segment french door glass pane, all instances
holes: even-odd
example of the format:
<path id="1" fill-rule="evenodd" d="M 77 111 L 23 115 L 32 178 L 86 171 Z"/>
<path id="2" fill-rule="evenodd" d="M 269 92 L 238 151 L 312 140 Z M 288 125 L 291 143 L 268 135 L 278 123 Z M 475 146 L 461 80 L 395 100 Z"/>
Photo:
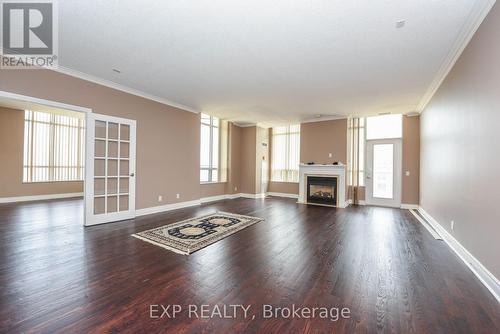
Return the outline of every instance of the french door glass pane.
<path id="1" fill-rule="evenodd" d="M 120 140 L 126 140 L 126 141 L 130 140 L 130 126 L 128 125 L 120 124 Z"/>
<path id="2" fill-rule="evenodd" d="M 128 211 L 130 206 L 129 185 L 129 181 L 130 133 L 130 126 L 128 125 L 101 121 L 96 121 L 95 128 L 95 133 L 94 176 L 96 177 L 94 181 L 94 214 L 103 214 L 124 211 Z"/>
<path id="3" fill-rule="evenodd" d="M 373 197 L 377 198 L 392 199 L 394 196 L 394 144 L 373 144 Z"/>

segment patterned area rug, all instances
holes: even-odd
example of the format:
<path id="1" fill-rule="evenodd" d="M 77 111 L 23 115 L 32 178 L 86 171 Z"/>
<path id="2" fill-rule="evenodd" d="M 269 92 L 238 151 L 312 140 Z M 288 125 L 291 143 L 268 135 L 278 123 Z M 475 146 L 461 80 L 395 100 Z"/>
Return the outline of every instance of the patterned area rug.
<path id="1" fill-rule="evenodd" d="M 132 236 L 145 241 L 181 254 L 189 255 L 194 252 L 258 222 L 263 221 L 263 219 L 255 217 L 234 214 L 222 212 L 189 219 L 175 223 L 166 225 L 134 234 Z"/>

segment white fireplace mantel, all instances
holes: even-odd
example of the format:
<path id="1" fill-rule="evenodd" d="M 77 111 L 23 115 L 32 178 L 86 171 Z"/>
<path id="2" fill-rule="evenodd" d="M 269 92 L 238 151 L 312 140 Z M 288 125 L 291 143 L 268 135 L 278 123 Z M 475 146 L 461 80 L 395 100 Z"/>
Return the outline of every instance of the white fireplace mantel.
<path id="1" fill-rule="evenodd" d="M 307 189 L 306 191 L 307 176 L 320 176 L 329 177 L 336 176 L 338 179 L 337 192 L 338 200 L 338 207 L 343 208 L 348 206 L 346 199 L 346 190 L 345 165 L 334 165 L 314 164 L 310 165 L 306 164 L 299 164 L 299 194 L 298 203 L 307 203 Z"/>

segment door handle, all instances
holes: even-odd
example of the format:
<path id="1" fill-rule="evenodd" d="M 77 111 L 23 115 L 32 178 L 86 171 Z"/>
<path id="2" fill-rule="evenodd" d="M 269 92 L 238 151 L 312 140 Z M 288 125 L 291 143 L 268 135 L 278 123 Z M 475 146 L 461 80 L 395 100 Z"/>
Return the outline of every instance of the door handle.
<path id="1" fill-rule="evenodd" d="M 134 177 L 135 175 L 135 173 L 131 173 L 130 176 L 130 177 Z"/>

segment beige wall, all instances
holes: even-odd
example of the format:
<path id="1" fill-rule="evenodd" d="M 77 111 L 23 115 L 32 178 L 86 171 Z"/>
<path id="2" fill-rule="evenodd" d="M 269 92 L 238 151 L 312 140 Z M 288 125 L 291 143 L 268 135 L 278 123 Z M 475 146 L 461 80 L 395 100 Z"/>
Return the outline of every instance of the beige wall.
<path id="1" fill-rule="evenodd" d="M 247 127 L 241 128 L 241 143 L 240 148 L 241 152 L 240 177 L 240 192 L 243 193 L 255 194 L 257 189 L 256 188 L 256 150 L 257 128 L 256 126 Z"/>
<path id="2" fill-rule="evenodd" d="M 92 108 L 93 112 L 133 119 L 137 120 L 137 165 L 136 206 L 140 209 L 170 203 L 198 199 L 200 194 L 199 175 L 199 115 L 184 111 L 126 93 L 52 71 L 42 70 L 0 70 L 0 90 L 71 104 Z M 157 202 L 158 195 L 163 195 L 163 203 Z M 176 199 L 176 193 L 180 193 L 180 199 Z"/>
<path id="3" fill-rule="evenodd" d="M 420 170 L 419 172 L 420 156 L 420 116 L 412 117 L 404 116 L 403 121 L 402 157 L 402 168 L 403 172 L 402 179 L 402 204 L 419 204 L 419 178 Z M 409 175 L 405 174 L 409 171 Z"/>
<path id="4" fill-rule="evenodd" d="M 301 124 L 300 153 L 300 160 L 302 163 L 313 162 L 321 164 L 324 163 L 332 163 L 336 161 L 347 164 L 347 119 L 340 120 L 336 120 L 306 123 Z M 332 152 L 332 159 L 327 155 Z"/>
<path id="5" fill-rule="evenodd" d="M 256 131 L 256 160 L 255 158 L 256 166 L 256 180 L 255 193 L 259 193 L 266 192 L 266 189 L 262 189 L 262 183 L 263 173 L 267 174 L 264 178 L 269 178 L 269 165 L 268 167 L 269 159 L 269 130 L 257 126 Z"/>
<path id="6" fill-rule="evenodd" d="M 0 198 L 9 197 L 27 196 L 83 192 L 83 182 L 54 182 L 32 183 L 23 183 L 23 162 L 24 140 L 24 111 L 20 110 L 10 109 L 0 107 L 0 159 L 1 163 L 0 168 Z"/>
<path id="7" fill-rule="evenodd" d="M 232 194 L 239 193 L 241 188 L 240 184 L 241 176 L 241 148 L 242 142 L 241 138 L 242 134 L 242 128 L 235 125 L 229 122 L 229 148 L 228 175 L 228 181 L 226 185 L 226 194 Z"/>
<path id="8" fill-rule="evenodd" d="M 226 182 L 222 182 L 220 183 L 213 183 L 201 184 L 200 187 L 200 193 L 199 197 L 202 198 L 206 197 L 217 196 L 226 194 Z"/>
<path id="9" fill-rule="evenodd" d="M 496 3 L 447 77 L 421 116 L 420 205 L 493 274 L 500 279 L 500 198 L 500 192 L 498 172 L 500 168 L 500 156 L 498 149 L 500 142 L 500 45 L 498 41 L 500 29 L 500 4 Z M 456 227 L 451 231 L 450 224 L 453 219 Z"/>
<path id="10" fill-rule="evenodd" d="M 300 161 L 303 163 L 311 162 L 320 163 L 331 163 L 338 161 L 345 164 L 347 161 L 347 119 L 337 120 L 304 123 L 301 124 L 300 143 Z M 298 194 L 299 190 L 299 183 L 270 182 L 269 189 L 270 192 Z M 329 153 L 332 153 L 332 158 L 329 158 Z M 272 151 L 272 139 L 270 145 Z"/>

